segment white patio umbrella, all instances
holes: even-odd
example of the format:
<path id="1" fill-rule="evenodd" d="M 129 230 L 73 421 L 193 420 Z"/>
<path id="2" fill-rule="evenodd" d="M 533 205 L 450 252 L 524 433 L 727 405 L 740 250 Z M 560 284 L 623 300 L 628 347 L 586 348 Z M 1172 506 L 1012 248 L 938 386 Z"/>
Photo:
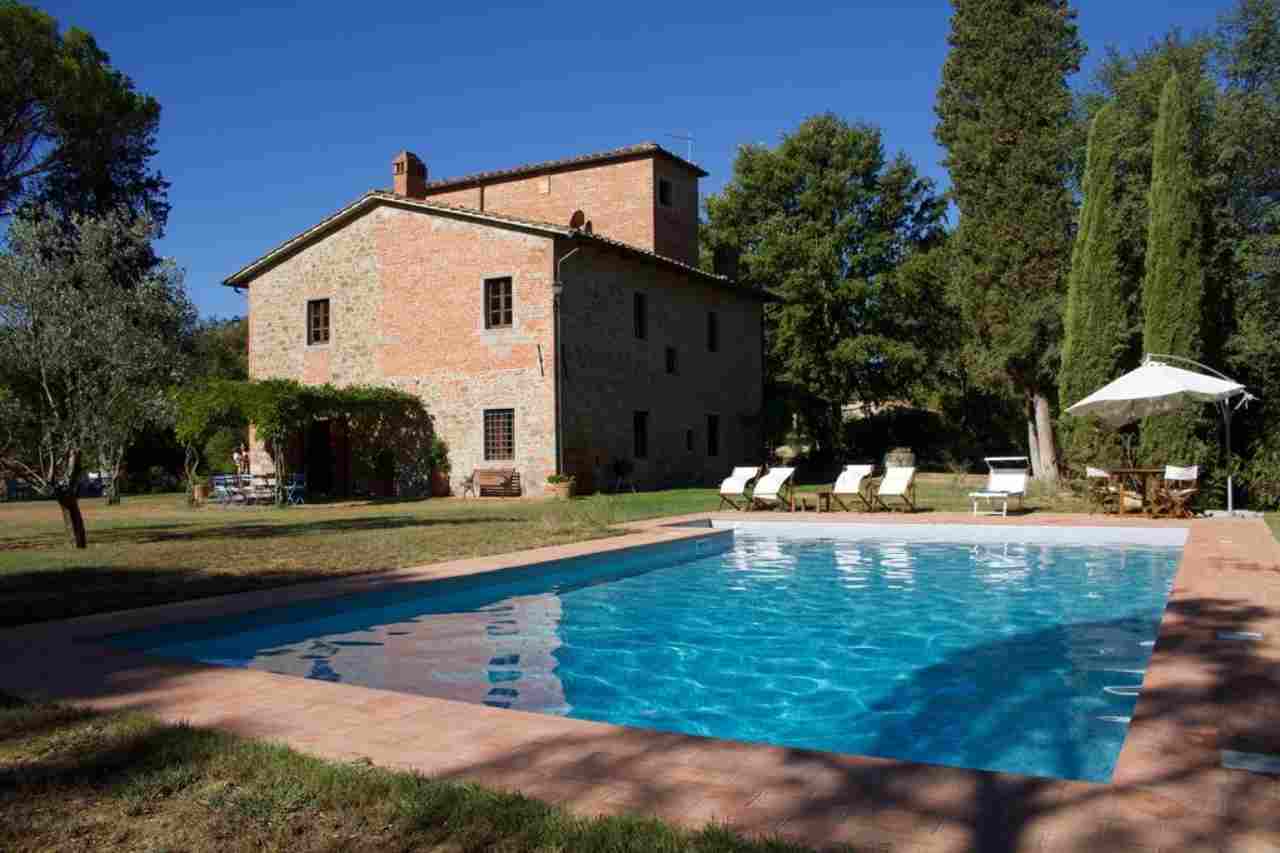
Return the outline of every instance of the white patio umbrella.
<path id="1" fill-rule="evenodd" d="M 1148 416 L 1172 412 L 1190 405 L 1209 403 L 1217 405 L 1224 421 L 1228 465 L 1231 459 L 1230 426 L 1232 412 L 1255 397 L 1242 385 L 1206 366 L 1186 358 L 1169 355 L 1148 355 L 1140 367 L 1120 377 L 1067 409 L 1068 413 L 1078 416 L 1093 417 L 1112 427 L 1120 427 Z M 1232 479 L 1229 473 L 1227 488 L 1228 512 L 1234 512 Z M 1172 366 L 1166 361 L 1176 361 L 1192 365 L 1213 375 Z"/>

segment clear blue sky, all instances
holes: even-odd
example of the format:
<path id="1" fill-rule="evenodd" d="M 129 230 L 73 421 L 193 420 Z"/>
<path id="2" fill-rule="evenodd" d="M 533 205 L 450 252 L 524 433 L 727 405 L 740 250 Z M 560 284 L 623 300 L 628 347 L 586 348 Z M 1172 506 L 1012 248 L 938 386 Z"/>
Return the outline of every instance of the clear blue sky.
<path id="1" fill-rule="evenodd" d="M 890 150 L 905 150 L 925 172 L 945 181 L 932 135 L 933 100 L 945 54 L 950 9 L 946 0 L 868 0 L 839 4 L 721 2 L 567 3 L 558 4 L 317 2 L 247 8 L 138 0 L 111 2 L 36 1 L 63 25 L 76 24 L 94 33 L 115 64 L 163 105 L 158 164 L 171 183 L 172 214 L 161 250 L 185 267 L 189 291 L 204 315 L 243 314 L 246 299 L 219 285 L 223 277 L 372 187 L 390 186 L 390 159 L 402 147 L 418 152 L 435 178 L 606 149 L 651 139 L 681 152 L 685 144 L 667 135 L 691 130 L 696 139 L 693 157 L 710 172 L 702 193 L 717 191 L 729 175 L 735 147 L 742 142 L 773 142 L 808 115 L 827 110 L 882 126 Z M 1090 51 L 1086 75 L 1107 45 L 1135 50 L 1176 25 L 1189 32 L 1210 28 L 1231 0 L 1077 0 L 1080 27 Z"/>

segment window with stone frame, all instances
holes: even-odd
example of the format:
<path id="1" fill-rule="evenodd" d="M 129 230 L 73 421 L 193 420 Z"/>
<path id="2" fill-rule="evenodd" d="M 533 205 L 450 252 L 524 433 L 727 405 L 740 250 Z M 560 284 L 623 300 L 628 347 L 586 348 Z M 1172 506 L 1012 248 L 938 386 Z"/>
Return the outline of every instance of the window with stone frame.
<path id="1" fill-rule="evenodd" d="M 513 324 L 513 290 L 511 277 L 485 279 L 484 286 L 485 312 L 485 325 L 487 329 L 510 328 Z"/>
<path id="2" fill-rule="evenodd" d="M 515 459 L 514 422 L 514 409 L 490 409 L 484 411 L 484 460 L 489 461 L 509 461 Z"/>
<path id="3" fill-rule="evenodd" d="M 633 454 L 636 459 L 645 459 L 648 455 L 648 423 L 649 413 L 645 411 L 635 411 L 633 415 Z"/>
<path id="4" fill-rule="evenodd" d="M 330 301 L 325 299 L 307 301 L 307 345 L 326 344 L 330 341 Z"/>
<path id="5" fill-rule="evenodd" d="M 641 340 L 647 339 L 648 335 L 647 310 L 647 298 L 645 294 L 640 292 L 635 292 L 633 296 L 633 329 L 635 338 Z"/>
<path id="6" fill-rule="evenodd" d="M 660 205 L 664 207 L 669 207 L 673 206 L 673 186 L 670 180 L 663 178 L 659 178 L 658 183 L 658 200 Z"/>

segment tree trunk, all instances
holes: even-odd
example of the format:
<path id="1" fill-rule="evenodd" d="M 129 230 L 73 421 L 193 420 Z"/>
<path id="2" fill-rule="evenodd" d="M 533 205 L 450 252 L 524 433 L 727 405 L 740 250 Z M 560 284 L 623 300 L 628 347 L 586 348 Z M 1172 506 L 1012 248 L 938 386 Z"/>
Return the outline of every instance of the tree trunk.
<path id="1" fill-rule="evenodd" d="M 1048 482 L 1056 483 L 1058 479 L 1058 466 L 1055 441 L 1049 400 L 1043 393 L 1036 393 L 1033 398 L 1036 426 L 1036 431 L 1039 441 L 1039 454 L 1042 470 L 1042 474 L 1036 475 Z"/>
<path id="2" fill-rule="evenodd" d="M 83 518 L 79 504 L 78 496 L 73 493 L 58 495 L 57 500 L 61 508 L 65 525 L 72 542 L 77 549 L 83 549 L 87 547 L 87 537 Z"/>
<path id="3" fill-rule="evenodd" d="M 1038 479 L 1042 476 L 1043 468 L 1041 461 L 1039 440 L 1037 434 L 1034 416 L 1034 409 L 1027 412 L 1028 443 L 1028 453 L 1032 469 L 1033 478 Z"/>

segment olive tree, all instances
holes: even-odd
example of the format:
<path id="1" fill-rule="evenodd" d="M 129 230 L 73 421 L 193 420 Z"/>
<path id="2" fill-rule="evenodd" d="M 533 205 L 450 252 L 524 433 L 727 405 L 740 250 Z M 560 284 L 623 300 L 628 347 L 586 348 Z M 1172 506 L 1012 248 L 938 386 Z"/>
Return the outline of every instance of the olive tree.
<path id="1" fill-rule="evenodd" d="M 6 391 L 0 404 L 0 473 L 28 483 L 36 493 L 57 500 L 75 547 L 88 544 L 77 496 L 86 465 L 101 458 L 102 451 L 125 447 L 135 433 L 157 414 L 164 389 L 181 380 L 182 349 L 195 323 L 195 311 L 185 291 L 181 272 L 171 262 L 141 263 L 150 254 L 155 225 L 122 209 L 100 217 L 60 216 L 51 208 L 24 209 L 10 224 L 4 253 L 0 253 L 0 387 Z"/>

